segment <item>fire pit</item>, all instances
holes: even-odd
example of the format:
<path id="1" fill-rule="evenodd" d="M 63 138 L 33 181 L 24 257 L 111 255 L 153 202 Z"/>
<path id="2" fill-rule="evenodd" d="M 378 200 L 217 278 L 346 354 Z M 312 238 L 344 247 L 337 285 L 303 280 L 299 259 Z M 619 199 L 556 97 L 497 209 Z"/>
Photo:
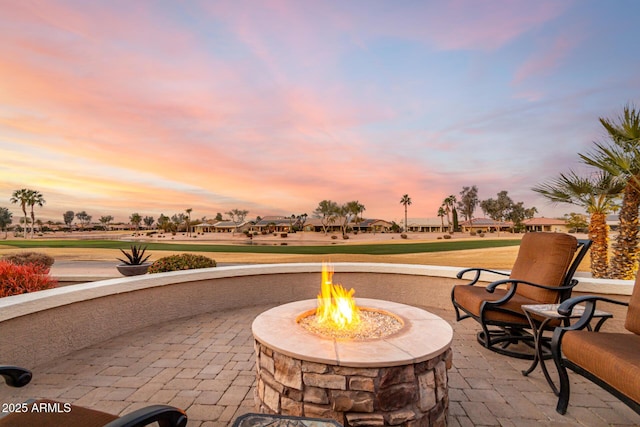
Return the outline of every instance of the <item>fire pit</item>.
<path id="1" fill-rule="evenodd" d="M 260 314 L 253 322 L 252 329 L 255 340 L 257 374 L 256 403 L 261 412 L 309 417 L 332 418 L 346 426 L 445 426 L 448 407 L 447 370 L 451 365 L 451 344 L 453 333 L 449 324 L 437 316 L 422 309 L 394 302 L 371 299 L 357 299 L 357 304 L 353 303 L 356 312 L 365 313 L 356 323 L 343 327 L 336 337 L 329 335 L 317 327 L 306 327 L 304 323 L 312 322 L 311 316 L 322 316 L 324 304 L 332 301 L 339 306 L 343 291 L 351 297 L 354 291 L 326 290 L 324 285 L 331 282 L 331 276 L 323 272 L 323 289 L 317 300 L 303 300 L 279 306 Z M 373 313 L 388 331 L 362 335 L 360 328 L 366 313 Z M 345 329 L 354 333 L 348 336 L 342 335 Z"/>

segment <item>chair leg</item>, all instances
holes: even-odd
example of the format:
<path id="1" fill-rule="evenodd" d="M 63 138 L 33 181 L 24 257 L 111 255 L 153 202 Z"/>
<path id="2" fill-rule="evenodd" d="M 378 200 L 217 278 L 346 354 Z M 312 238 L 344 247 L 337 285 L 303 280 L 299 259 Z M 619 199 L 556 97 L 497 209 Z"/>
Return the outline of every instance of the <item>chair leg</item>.
<path id="1" fill-rule="evenodd" d="M 556 410 L 559 414 L 563 415 L 566 413 L 569 402 L 570 394 L 570 383 L 567 370 L 562 360 L 561 347 L 561 342 L 563 331 L 557 328 L 553 335 L 551 343 L 551 348 L 553 357 L 559 376 L 559 385 L 558 400 Z"/>

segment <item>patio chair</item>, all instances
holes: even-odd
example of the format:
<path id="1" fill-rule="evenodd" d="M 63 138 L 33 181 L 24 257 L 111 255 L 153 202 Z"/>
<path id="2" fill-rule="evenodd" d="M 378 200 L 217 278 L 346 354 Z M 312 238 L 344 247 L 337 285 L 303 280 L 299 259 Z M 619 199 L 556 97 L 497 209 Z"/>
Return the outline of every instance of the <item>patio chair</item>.
<path id="1" fill-rule="evenodd" d="M 468 318 L 473 318 L 480 324 L 482 329 L 477 336 L 478 341 L 488 349 L 508 356 L 526 359 L 534 359 L 534 340 L 532 334 L 528 331 L 531 327 L 521 307 L 525 305 L 558 303 L 570 297 L 572 289 L 579 282 L 572 277 L 591 245 L 591 240 L 579 240 L 569 234 L 545 232 L 531 232 L 523 236 L 516 261 L 510 274 L 482 268 L 471 268 L 460 271 L 457 276 L 461 280 L 466 273 L 475 272 L 473 280 L 469 284 L 453 286 L 451 298 L 458 321 Z M 485 287 L 477 285 L 482 271 L 507 276 L 508 279 L 496 281 Z M 560 324 L 556 322 L 549 325 L 554 327 Z M 548 351 L 544 358 L 552 357 Z"/>
<path id="2" fill-rule="evenodd" d="M 570 326 L 556 328 L 553 335 L 551 345 L 554 360 L 558 369 L 560 381 L 559 397 L 556 409 L 558 413 L 565 414 L 568 406 L 570 394 L 570 383 L 567 371 L 568 368 L 593 382 L 609 392 L 640 415 L 640 273 L 636 279 L 629 303 L 598 296 L 579 296 L 563 302 L 558 309 L 559 314 L 568 315 L 576 304 L 585 304 L 584 312 L 577 322 Z M 628 306 L 624 327 L 629 332 L 597 332 L 589 330 L 589 325 L 598 302 L 604 302 Z"/>
<path id="3" fill-rule="evenodd" d="M 167 405 L 154 405 L 139 409 L 121 417 L 103 412 L 52 400 L 31 400 L 7 408 L 8 413 L 4 416 L 0 415 L 0 427 L 27 427 L 31 426 L 44 427 L 57 427 L 61 426 L 70 427 L 141 427 L 155 422 L 160 427 L 185 427 L 187 423 L 187 417 L 184 411 Z M 29 383 L 33 374 L 28 370 L 15 366 L 0 366 L 0 374 L 8 385 L 14 387 L 22 387 Z"/>

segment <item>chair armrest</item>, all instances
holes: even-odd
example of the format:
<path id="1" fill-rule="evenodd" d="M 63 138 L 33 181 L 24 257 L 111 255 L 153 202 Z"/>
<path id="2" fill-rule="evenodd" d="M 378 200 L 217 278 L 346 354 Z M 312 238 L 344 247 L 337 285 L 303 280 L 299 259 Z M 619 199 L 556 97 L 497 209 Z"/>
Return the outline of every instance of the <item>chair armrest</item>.
<path id="1" fill-rule="evenodd" d="M 531 282 L 515 279 L 505 279 L 497 281 L 491 283 L 485 288 L 487 292 L 492 293 L 494 292 L 496 288 L 502 285 L 510 285 L 510 287 L 505 295 L 500 299 L 493 301 L 484 301 L 483 304 L 487 306 L 492 306 L 494 307 L 503 305 L 511 299 L 516 292 L 518 283 L 520 283 L 553 291 L 561 292 L 570 290 L 577 284 L 577 280 L 569 286 L 550 286 L 542 285 Z"/>
<path id="2" fill-rule="evenodd" d="M 160 427 L 185 427 L 187 424 L 187 417 L 185 412 L 180 409 L 166 405 L 152 405 L 134 411 L 115 420 L 105 425 L 104 427 L 135 427 L 144 426 L 152 423 L 157 422 Z"/>
<path id="3" fill-rule="evenodd" d="M 469 272 L 475 272 L 475 276 L 472 280 L 468 285 L 473 285 L 478 282 L 479 279 L 482 272 L 486 272 L 505 276 L 509 276 L 509 273 L 493 270 L 481 268 L 467 268 L 469 269 L 464 269 L 457 273 L 456 277 L 461 280 L 465 274 Z"/>
<path id="4" fill-rule="evenodd" d="M 630 303 L 621 301 L 615 300 L 605 297 L 590 295 L 584 295 L 571 298 L 563 302 L 558 308 L 558 313 L 565 316 L 570 315 L 572 310 L 575 305 L 588 302 L 592 302 L 595 306 L 596 301 L 601 301 L 626 306 Z"/>
<path id="5" fill-rule="evenodd" d="M 14 387 L 22 387 L 26 385 L 31 381 L 32 377 L 32 373 L 28 370 L 20 367 L 14 366 L 0 366 L 0 374 L 4 379 L 7 385 Z"/>
<path id="6" fill-rule="evenodd" d="M 587 327 L 592 319 L 595 312 L 597 302 L 600 301 L 626 306 L 630 305 L 626 302 L 620 301 L 604 297 L 591 295 L 585 295 L 571 298 L 561 303 L 557 310 L 560 315 L 566 316 L 570 315 L 575 305 L 585 303 L 585 310 L 581 317 L 572 325 L 562 328 L 565 330 L 579 330 Z"/>

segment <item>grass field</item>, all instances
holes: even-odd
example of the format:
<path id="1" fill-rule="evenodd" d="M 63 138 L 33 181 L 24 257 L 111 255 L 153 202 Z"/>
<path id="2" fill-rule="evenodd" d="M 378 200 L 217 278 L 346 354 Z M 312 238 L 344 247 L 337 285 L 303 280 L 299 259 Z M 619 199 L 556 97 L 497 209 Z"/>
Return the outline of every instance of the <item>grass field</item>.
<path id="1" fill-rule="evenodd" d="M 520 245 L 520 238 L 511 240 L 472 240 L 395 244 L 375 243 L 360 245 L 304 245 L 232 245 L 210 244 L 153 243 L 141 243 L 151 251 L 233 253 L 284 254 L 318 255 L 327 254 L 392 255 L 466 250 L 515 246 Z M 8 249 L 13 248 L 27 249 L 48 248 L 122 249 L 128 249 L 132 243 L 109 240 L 66 240 L 8 240 L 1 243 L 0 248 Z"/>
<path id="2" fill-rule="evenodd" d="M 196 252 L 203 253 L 221 263 L 284 263 L 307 262 L 364 262 L 433 265 L 464 267 L 480 267 L 498 269 L 510 269 L 517 255 L 520 239 L 464 239 L 466 240 L 446 241 L 441 240 L 415 243 L 394 241 L 385 243 L 375 242 L 359 244 L 292 245 L 283 246 L 279 243 L 270 245 L 242 245 L 191 243 L 162 243 L 152 242 L 146 243 L 152 261 L 167 255 L 186 252 Z M 35 250 L 49 254 L 57 260 L 74 261 L 102 261 L 115 263 L 117 257 L 123 257 L 119 249 L 126 249 L 133 243 L 115 240 L 86 240 L 72 239 L 46 240 L 12 240 L 0 241 L 0 255 L 25 250 Z M 579 271 L 589 271 L 589 260 L 588 255 L 580 266 Z"/>

